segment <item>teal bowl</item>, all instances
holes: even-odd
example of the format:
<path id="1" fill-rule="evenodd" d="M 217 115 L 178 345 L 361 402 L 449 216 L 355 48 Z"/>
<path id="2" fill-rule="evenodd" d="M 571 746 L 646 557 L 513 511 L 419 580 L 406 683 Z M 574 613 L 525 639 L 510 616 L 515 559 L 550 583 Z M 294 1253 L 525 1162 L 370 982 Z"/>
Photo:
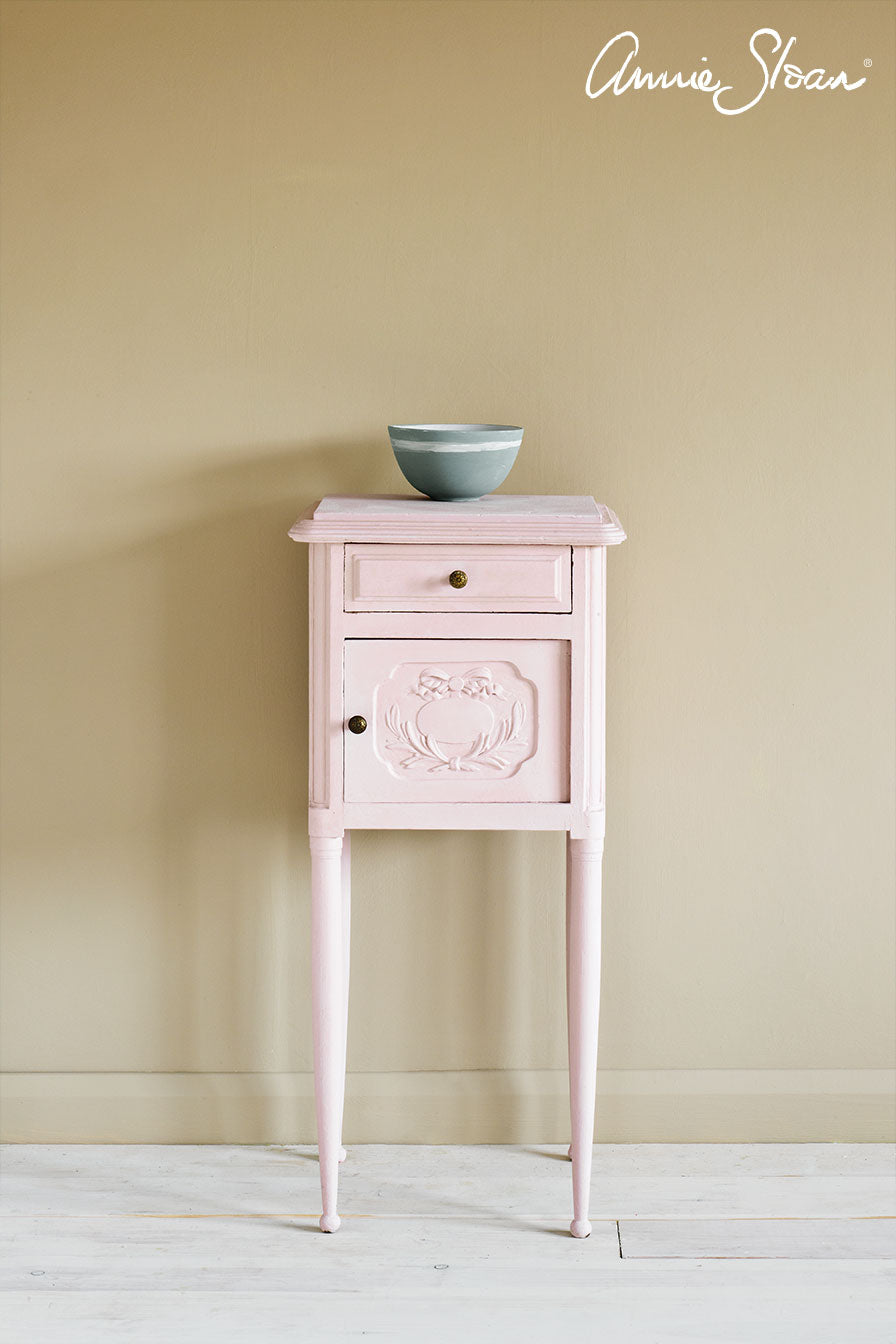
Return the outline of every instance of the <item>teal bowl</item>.
<path id="1" fill-rule="evenodd" d="M 482 424 L 433 424 L 429 425 L 389 425 L 388 430 L 395 458 L 406 480 L 418 491 L 435 501 L 475 501 L 498 488 L 506 478 L 516 459 L 523 435 L 523 429 L 517 426 Z"/>

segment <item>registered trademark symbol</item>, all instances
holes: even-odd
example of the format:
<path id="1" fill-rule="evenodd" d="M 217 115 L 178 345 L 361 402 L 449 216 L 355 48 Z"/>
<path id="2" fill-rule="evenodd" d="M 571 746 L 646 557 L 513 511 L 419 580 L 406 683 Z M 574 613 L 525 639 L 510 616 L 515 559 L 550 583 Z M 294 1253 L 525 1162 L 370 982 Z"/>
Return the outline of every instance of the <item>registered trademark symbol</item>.
<path id="1" fill-rule="evenodd" d="M 864 58 L 864 67 L 872 67 L 872 60 L 869 58 Z"/>

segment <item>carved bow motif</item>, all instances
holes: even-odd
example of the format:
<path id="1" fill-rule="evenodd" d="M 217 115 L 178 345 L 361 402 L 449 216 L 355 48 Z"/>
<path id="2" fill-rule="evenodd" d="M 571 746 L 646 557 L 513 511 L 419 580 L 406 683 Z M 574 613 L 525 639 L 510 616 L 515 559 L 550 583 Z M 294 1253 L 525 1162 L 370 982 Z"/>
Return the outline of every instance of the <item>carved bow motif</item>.
<path id="1" fill-rule="evenodd" d="M 501 699 L 507 699 L 506 691 L 494 680 L 491 669 L 485 666 L 471 668 L 463 674 L 451 674 L 438 667 L 425 668 L 419 675 L 414 693 L 425 700 L 439 699 L 452 696 L 467 696 L 478 699 L 491 696 Z"/>

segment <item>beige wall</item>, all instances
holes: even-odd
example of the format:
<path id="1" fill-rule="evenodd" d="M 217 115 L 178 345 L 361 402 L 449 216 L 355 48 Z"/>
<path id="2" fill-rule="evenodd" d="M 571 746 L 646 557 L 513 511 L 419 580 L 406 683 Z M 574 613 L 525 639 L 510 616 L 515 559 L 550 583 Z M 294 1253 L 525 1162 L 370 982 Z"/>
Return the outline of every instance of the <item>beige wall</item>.
<path id="1" fill-rule="evenodd" d="M 527 426 L 513 492 L 593 493 L 617 509 L 631 537 L 609 560 L 608 823 L 599 1138 L 874 1138 L 887 1134 L 893 1020 L 893 6 L 889 4 L 755 3 L 305 3 L 229 0 L 11 0 L 3 6 L 4 809 L 3 1026 L 7 1135 L 51 1139 L 311 1139 L 306 802 L 306 555 L 285 536 L 298 511 L 321 494 L 401 491 L 384 428 L 390 419 L 515 421 Z M 561 840 L 556 835 L 359 834 L 348 1122 L 351 1138 L 560 1140 L 564 1137 Z M 678 92 L 585 98 L 587 67 L 610 35 L 634 26 L 645 65 L 690 71 L 702 56 L 748 86 L 750 33 L 771 22 L 798 37 L 796 61 L 869 76 L 857 93 L 772 93 L 742 117 L 720 117 L 706 97 Z"/>

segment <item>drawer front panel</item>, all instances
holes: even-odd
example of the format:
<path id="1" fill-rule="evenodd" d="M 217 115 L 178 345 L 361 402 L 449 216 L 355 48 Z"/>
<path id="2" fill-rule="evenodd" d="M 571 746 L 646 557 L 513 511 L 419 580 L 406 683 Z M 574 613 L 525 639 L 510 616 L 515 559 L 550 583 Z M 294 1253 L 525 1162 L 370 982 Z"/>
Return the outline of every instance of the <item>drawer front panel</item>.
<path id="1" fill-rule="evenodd" d="M 562 640 L 388 640 L 350 639 L 345 642 L 343 727 L 346 802 L 565 802 L 569 800 L 569 643 Z M 358 735 L 347 728 L 352 715 L 367 719 L 367 728 Z"/>
<path id="2" fill-rule="evenodd" d="M 569 547 L 544 546 L 419 546 L 349 544 L 345 545 L 345 611 L 569 612 L 571 608 L 571 551 Z M 450 577 L 460 573 L 466 580 L 462 587 L 453 587 Z"/>

